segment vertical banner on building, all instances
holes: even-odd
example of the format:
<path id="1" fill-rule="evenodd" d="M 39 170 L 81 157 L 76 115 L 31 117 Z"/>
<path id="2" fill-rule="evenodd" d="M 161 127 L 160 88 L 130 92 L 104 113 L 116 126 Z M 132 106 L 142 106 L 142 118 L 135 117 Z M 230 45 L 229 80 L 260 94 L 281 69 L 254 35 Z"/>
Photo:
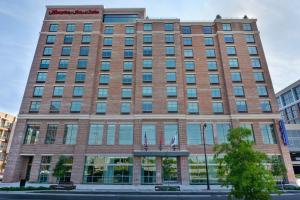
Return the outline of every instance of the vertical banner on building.
<path id="1" fill-rule="evenodd" d="M 284 145 L 288 145 L 289 141 L 288 143 L 288 137 L 284 122 L 283 120 L 279 120 L 279 128 L 281 135 L 281 137 L 283 141 Z"/>

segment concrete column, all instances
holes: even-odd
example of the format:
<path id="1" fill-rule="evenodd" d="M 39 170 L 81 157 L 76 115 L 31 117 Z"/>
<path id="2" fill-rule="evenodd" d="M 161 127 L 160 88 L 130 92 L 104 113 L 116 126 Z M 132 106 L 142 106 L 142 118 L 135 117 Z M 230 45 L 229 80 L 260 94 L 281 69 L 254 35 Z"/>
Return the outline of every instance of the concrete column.
<path id="1" fill-rule="evenodd" d="M 141 183 L 141 157 L 133 157 L 133 185 L 140 185 Z"/>
<path id="2" fill-rule="evenodd" d="M 178 159 L 180 163 L 181 179 L 181 184 L 184 185 L 188 185 L 189 183 L 189 176 L 188 161 L 187 157 L 179 157 L 179 159 Z"/>
<path id="3" fill-rule="evenodd" d="M 156 157 L 156 184 L 162 184 L 162 157 Z"/>
<path id="4" fill-rule="evenodd" d="M 29 182 L 38 182 L 40 167 L 41 159 L 41 155 L 35 155 L 33 158 L 32 164 L 31 166 L 30 175 Z"/>

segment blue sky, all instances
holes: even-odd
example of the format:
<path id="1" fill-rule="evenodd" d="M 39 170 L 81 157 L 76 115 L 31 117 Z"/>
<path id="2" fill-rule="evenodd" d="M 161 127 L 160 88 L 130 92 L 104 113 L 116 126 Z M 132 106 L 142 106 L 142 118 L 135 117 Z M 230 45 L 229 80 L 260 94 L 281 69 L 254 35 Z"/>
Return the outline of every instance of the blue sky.
<path id="1" fill-rule="evenodd" d="M 183 21 L 212 21 L 218 13 L 224 18 L 241 18 L 246 13 L 249 18 L 258 18 L 258 24 L 274 88 L 276 92 L 297 80 L 300 78 L 300 21 L 300 0 L 227 0 L 76 0 L 0 0 L 0 107 L 0 111 L 14 114 L 18 113 L 38 38 L 45 12 L 45 5 L 62 5 L 81 4 L 104 5 L 104 7 L 145 7 L 147 15 L 151 18 L 179 18 Z"/>

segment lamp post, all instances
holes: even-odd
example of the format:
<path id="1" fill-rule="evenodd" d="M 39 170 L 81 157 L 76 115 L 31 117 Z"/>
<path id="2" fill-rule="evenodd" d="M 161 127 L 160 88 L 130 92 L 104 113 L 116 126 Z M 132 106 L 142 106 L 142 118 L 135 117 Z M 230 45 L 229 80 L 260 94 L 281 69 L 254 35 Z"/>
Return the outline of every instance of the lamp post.
<path id="1" fill-rule="evenodd" d="M 209 176 L 208 167 L 207 156 L 206 151 L 206 147 L 205 134 L 205 130 L 207 125 L 205 122 L 203 125 L 203 132 L 202 130 L 203 138 L 204 149 L 205 161 L 206 172 L 207 180 L 207 190 L 210 190 Z"/>

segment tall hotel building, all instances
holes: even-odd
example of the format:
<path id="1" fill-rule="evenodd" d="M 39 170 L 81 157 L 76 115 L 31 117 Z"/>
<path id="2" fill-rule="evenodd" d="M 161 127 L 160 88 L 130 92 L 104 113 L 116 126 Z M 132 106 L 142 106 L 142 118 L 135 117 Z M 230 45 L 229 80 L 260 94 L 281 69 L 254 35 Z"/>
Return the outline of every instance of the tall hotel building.
<path id="1" fill-rule="evenodd" d="M 53 170 L 61 155 L 68 157 L 65 164 L 70 169 L 64 178 L 78 184 L 159 184 L 163 183 L 194 184 L 206 184 L 202 130 L 204 130 L 207 145 L 210 181 L 216 184 L 216 164 L 213 160 L 213 144 L 226 143 L 228 131 L 231 127 L 246 127 L 252 130 L 255 148 L 268 154 L 282 155 L 288 170 L 288 180 L 294 182 L 294 175 L 288 149 L 281 138 L 278 125 L 280 117 L 265 57 L 255 19 L 223 19 L 219 16 L 212 22 L 183 22 L 178 19 L 152 19 L 145 16 L 145 8 L 108 9 L 101 6 L 48 6 L 19 114 L 11 149 L 6 167 L 5 182 L 14 182 L 23 177 L 32 182 L 54 182 Z"/>

